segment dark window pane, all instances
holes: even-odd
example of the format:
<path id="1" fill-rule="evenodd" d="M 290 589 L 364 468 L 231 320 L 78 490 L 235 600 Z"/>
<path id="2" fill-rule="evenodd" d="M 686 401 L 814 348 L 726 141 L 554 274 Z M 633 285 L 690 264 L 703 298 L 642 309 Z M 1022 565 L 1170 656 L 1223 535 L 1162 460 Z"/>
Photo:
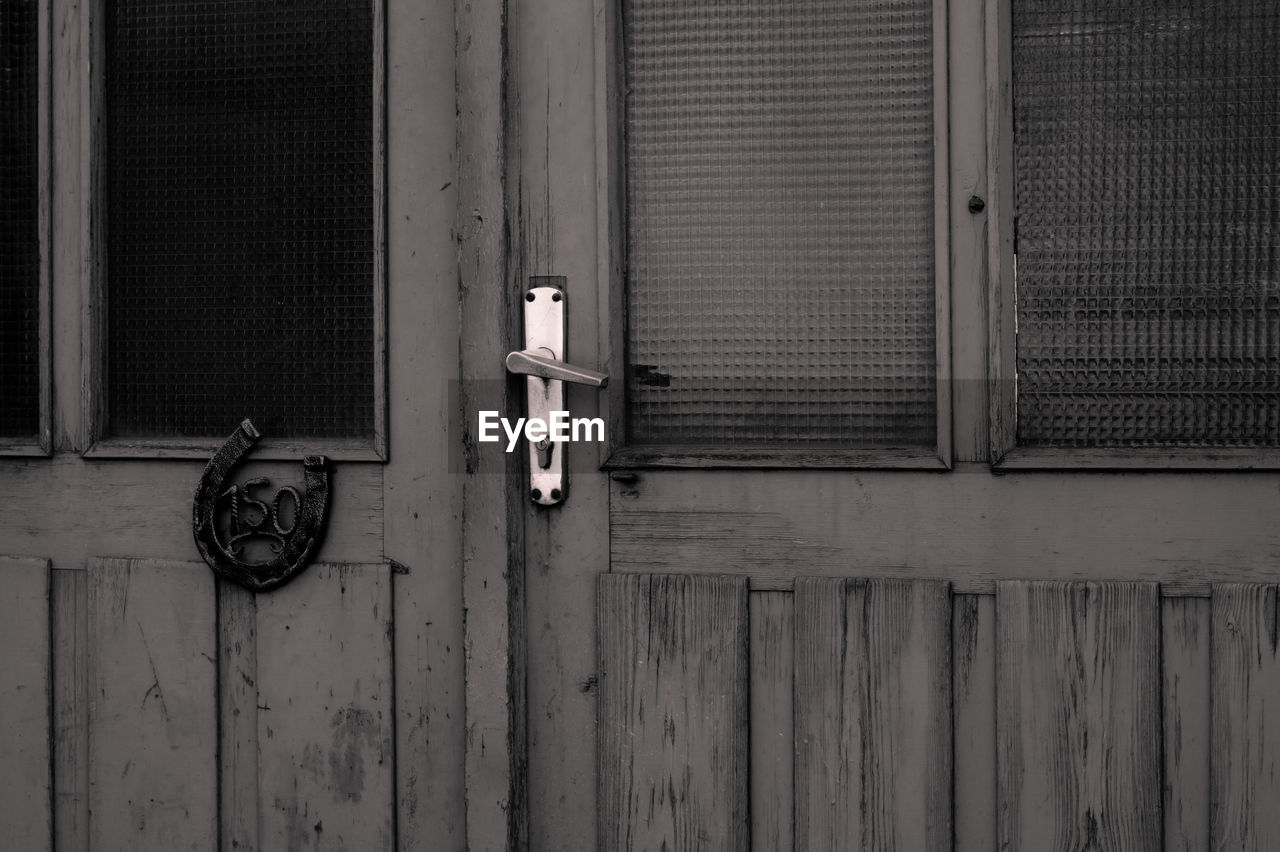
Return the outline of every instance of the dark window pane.
<path id="1" fill-rule="evenodd" d="M 629 439 L 640 443 L 813 444 L 840 446 L 934 446 L 936 439 L 932 1 L 851 2 L 755 0 L 731 4 L 677 0 L 629 0 L 625 4 Z"/>
<path id="2" fill-rule="evenodd" d="M 107 105 L 108 375 L 109 433 L 119 436 L 205 436 L 226 434 L 246 415 L 271 437 L 343 437 L 372 435 L 374 400 L 372 18 L 370 2 L 249 0 L 112 0 L 107 6 Z"/>
<path id="3" fill-rule="evenodd" d="M 1017 189 L 1018 441 L 1025 446 L 1276 446 L 1280 441 L 1280 5 L 1273 0 L 1014 0 L 1014 109 Z"/>
<path id="4" fill-rule="evenodd" d="M 0 131 L 0 438 L 35 437 L 39 431 L 39 287 L 37 116 L 38 111 L 37 38 L 37 5 L 35 0 L 5 0 L 0 3 Z"/>

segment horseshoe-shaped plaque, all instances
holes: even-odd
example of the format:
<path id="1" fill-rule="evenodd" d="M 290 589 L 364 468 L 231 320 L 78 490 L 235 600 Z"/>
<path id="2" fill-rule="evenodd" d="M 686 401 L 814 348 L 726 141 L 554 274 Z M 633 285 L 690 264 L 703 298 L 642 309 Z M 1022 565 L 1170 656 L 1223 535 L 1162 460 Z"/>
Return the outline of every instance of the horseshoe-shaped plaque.
<path id="1" fill-rule="evenodd" d="M 270 591 L 284 585 L 304 569 L 318 549 L 326 520 L 329 484 L 327 459 L 323 456 L 306 456 L 303 462 L 306 493 L 300 496 L 292 486 L 279 489 L 270 503 L 255 499 L 251 489 L 269 485 L 266 479 L 251 479 L 242 485 L 228 484 L 230 472 L 262 436 L 247 418 L 218 450 L 205 469 L 195 493 L 193 527 L 195 542 L 204 561 L 220 576 L 256 592 Z M 263 562 L 250 562 L 243 559 L 245 541 L 252 538 L 267 540 L 273 557 Z M 231 525 L 225 536 L 219 534 L 217 515 L 219 507 L 226 505 L 230 503 Z M 286 495 L 295 503 L 292 525 L 284 526 L 279 510 Z M 241 519 L 239 512 L 241 505 L 253 510 L 253 517 Z"/>

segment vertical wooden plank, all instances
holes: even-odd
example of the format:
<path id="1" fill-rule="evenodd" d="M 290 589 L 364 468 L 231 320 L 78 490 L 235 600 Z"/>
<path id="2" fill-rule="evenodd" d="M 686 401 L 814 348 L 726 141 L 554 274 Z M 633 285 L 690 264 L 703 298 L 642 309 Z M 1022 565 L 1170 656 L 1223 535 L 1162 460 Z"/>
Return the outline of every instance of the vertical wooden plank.
<path id="1" fill-rule="evenodd" d="M 756 852 L 773 852 L 793 849 L 793 790 L 794 736 L 792 689 L 794 671 L 794 640 L 793 595 L 780 591 L 751 592 L 750 599 L 750 759 L 751 847 Z"/>
<path id="2" fill-rule="evenodd" d="M 12 559 L 0 557 L 0 649 L 0 726 L 0 828 L 0 843 L 10 848 L 35 851 L 51 849 L 53 837 L 50 763 L 50 589 L 49 562 L 37 559 Z"/>
<path id="3" fill-rule="evenodd" d="M 523 582 L 524 566 L 523 516 L 527 483 L 518 454 L 506 454 L 497 443 L 479 443 L 470 423 L 463 422 L 460 437 L 465 466 L 461 504 L 466 713 L 465 791 L 466 845 L 474 849 L 523 848 L 527 832 L 523 769 L 525 751 Z M 469 417 L 482 408 L 515 411 L 522 407 L 509 382 L 499 382 L 496 395 L 483 392 L 494 387 L 495 365 L 518 345 L 521 283 L 514 273 L 525 261 L 509 264 L 510 236 L 521 229 L 508 204 L 508 34 L 519 28 L 508 20 L 509 4 L 454 0 L 457 156 L 454 234 L 458 244 L 457 281 L 460 303 L 460 409 Z"/>
<path id="4" fill-rule="evenodd" d="M 956 461 L 984 461 L 988 458 L 989 424 L 987 389 L 987 346 L 986 317 L 987 303 L 986 210 L 971 211 L 970 198 L 987 199 L 984 23 L 982 2 L 953 2 L 948 4 L 949 24 L 946 31 L 949 50 L 949 103 L 951 191 L 949 217 L 941 226 L 950 228 L 952 359 L 953 421 Z"/>
<path id="5" fill-rule="evenodd" d="M 88 572 L 82 569 L 55 569 L 52 573 L 53 598 L 54 688 L 53 706 L 54 718 L 54 849 L 76 851 L 88 849 L 88 696 L 87 692 L 88 638 Z"/>
<path id="6" fill-rule="evenodd" d="M 950 850 L 952 842 L 951 789 L 952 781 L 951 606 L 949 585 L 944 582 L 800 577 L 795 584 L 795 847 L 804 850 L 883 849 Z"/>
<path id="7" fill-rule="evenodd" d="M 599 849 L 744 850 L 748 849 L 748 591 L 745 577 L 602 574 L 597 580 L 597 634 L 600 670 L 598 715 L 599 805 Z"/>
<path id="8" fill-rule="evenodd" d="M 257 650 L 260 846 L 262 850 L 394 850 L 394 795 L 390 568 L 385 565 L 315 564 L 281 590 L 257 598 Z"/>
<path id="9" fill-rule="evenodd" d="M 1012 97 L 1011 86 L 1012 39 L 1010 21 L 1010 0 L 984 0 L 984 32 L 987 134 L 987 195 L 986 199 L 988 282 L 987 330 L 988 334 L 987 376 L 989 381 L 989 458 L 996 465 L 1016 446 L 1016 427 L 1014 259 L 1013 233 L 1015 229 Z"/>
<path id="10" fill-rule="evenodd" d="M 137 849 L 214 850 L 217 844 L 217 726 L 215 593 L 212 573 L 205 564 L 100 558 L 89 564 L 89 756 L 90 846 L 95 852 L 130 852 Z"/>
<path id="11" fill-rule="evenodd" d="M 84 44 L 81 16 L 86 13 L 80 0 L 51 0 L 52 25 L 51 116 L 51 260 L 57 271 L 57 297 L 51 305 L 52 335 L 59 343 L 52 351 L 53 399 L 53 443 L 55 450 L 64 451 L 83 448 L 81 401 L 81 375 L 82 361 L 80 349 L 81 291 L 75 280 L 82 266 L 83 244 L 88 238 L 84 196 L 88 187 L 81 187 L 80 174 L 84 159 L 81 152 L 83 126 L 90 119 L 82 111 L 87 55 L 82 52 Z"/>
<path id="12" fill-rule="evenodd" d="M 218 604 L 218 633 L 220 812 L 220 847 L 223 852 L 255 852 L 259 849 L 258 834 L 258 718 L 256 608 L 256 595 L 233 583 L 219 580 L 217 584 Z"/>
<path id="13" fill-rule="evenodd" d="M 955 852 L 989 852 L 997 848 L 997 804 L 995 649 L 995 595 L 966 594 L 953 596 L 952 625 L 952 644 L 954 688 L 954 772 Z"/>
<path id="14" fill-rule="evenodd" d="M 1206 598 L 1184 597 L 1162 598 L 1162 640 L 1164 761 L 1164 852 L 1194 852 L 1210 848 L 1210 786 L 1206 781 L 1210 776 L 1210 601 Z"/>
<path id="15" fill-rule="evenodd" d="M 1280 658 L 1277 653 L 1277 586 L 1266 584 L 1215 584 L 1212 588 L 1211 611 L 1212 714 L 1211 825 L 1213 850 L 1275 850 L 1280 844 L 1280 742 Z"/>
<path id="16" fill-rule="evenodd" d="M 442 852 L 461 852 L 465 848 L 464 753 L 465 729 L 461 529 L 457 512 L 462 499 L 461 478 L 456 475 L 462 413 L 456 398 L 459 343 L 457 278 L 458 248 L 451 225 L 456 207 L 454 13 L 452 2 L 387 1 L 387 170 L 395 178 L 387 184 L 387 297 L 390 460 L 383 468 L 383 554 L 403 567 L 393 575 L 398 846 L 404 852 L 428 848 Z"/>
<path id="17" fill-rule="evenodd" d="M 1159 591 L 1156 583 L 1084 583 L 1005 581 L 997 585 L 998 629 L 997 670 L 1000 785 L 1000 845 L 1010 849 L 1122 849 L 1134 852 L 1161 848 L 1161 719 Z"/>

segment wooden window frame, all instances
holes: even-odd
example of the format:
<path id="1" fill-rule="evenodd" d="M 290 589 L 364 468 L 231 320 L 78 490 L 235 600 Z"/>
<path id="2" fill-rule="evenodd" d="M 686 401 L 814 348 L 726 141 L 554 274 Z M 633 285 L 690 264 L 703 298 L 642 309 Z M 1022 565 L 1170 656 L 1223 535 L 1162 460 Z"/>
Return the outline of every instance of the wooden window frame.
<path id="1" fill-rule="evenodd" d="M 38 259 L 37 295 L 38 383 L 38 433 L 33 436 L 0 437 L 0 456 L 36 457 L 52 455 L 51 280 L 50 244 L 51 234 L 51 93 L 50 0 L 41 0 L 37 5 L 37 224 Z"/>
<path id="2" fill-rule="evenodd" d="M 1280 447 L 1112 447 L 1084 448 L 1023 447 L 1017 444 L 1016 330 L 1013 232 L 1014 174 L 1012 68 L 1012 0 L 985 0 L 987 101 L 987 173 L 989 177 L 988 224 L 988 325 L 989 449 L 992 468 L 1000 471 L 1065 469 L 1228 470 L 1259 470 L 1280 469 Z"/>
<path id="3" fill-rule="evenodd" d="M 88 191 L 81 210 L 84 255 L 81 259 L 81 290 L 82 428 L 87 441 L 82 456 L 97 459 L 159 458 L 178 459 L 209 459 L 227 436 L 134 438 L 108 436 L 107 365 L 107 300 L 109 296 L 105 192 L 105 13 L 107 0 L 91 0 L 82 19 L 82 42 L 89 57 L 81 90 L 81 178 Z M 321 454 L 335 461 L 385 462 L 389 459 L 386 318 L 386 0 L 371 0 L 373 79 L 372 121 L 373 161 L 373 274 L 374 421 L 371 435 L 357 438 L 274 439 L 268 434 L 255 446 L 255 458 L 266 460 L 296 460 L 299 456 Z"/>
<path id="4" fill-rule="evenodd" d="M 933 80 L 934 256 L 936 383 L 936 443 L 934 447 L 822 448 L 818 447 L 755 445 L 741 447 L 676 444 L 626 444 L 626 282 L 624 273 L 626 256 L 624 102 L 620 96 L 625 75 L 620 0 L 595 0 L 595 43 L 604 47 L 596 52 L 596 140 L 599 281 L 607 282 L 608 298 L 600 300 L 600 327 L 609 329 L 605 361 L 608 374 L 614 378 L 602 402 L 607 414 L 607 440 L 602 447 L 600 465 L 607 469 L 740 468 L 869 468 L 946 470 L 952 467 L 951 295 L 950 178 L 948 43 L 948 5 L 946 0 L 932 0 Z"/>

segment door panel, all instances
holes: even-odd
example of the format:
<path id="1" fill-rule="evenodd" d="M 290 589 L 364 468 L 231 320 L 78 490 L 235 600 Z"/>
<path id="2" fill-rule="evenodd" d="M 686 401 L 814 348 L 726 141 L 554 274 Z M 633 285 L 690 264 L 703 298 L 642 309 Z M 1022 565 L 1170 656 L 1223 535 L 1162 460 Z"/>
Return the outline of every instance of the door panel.
<path id="1" fill-rule="evenodd" d="M 392 716 L 391 573 L 386 564 L 355 565 L 317 564 L 287 587 L 258 599 L 254 633 L 243 639 L 257 643 L 256 697 L 260 837 L 258 849 L 306 848 L 318 850 L 394 848 L 394 773 Z"/>
<path id="2" fill-rule="evenodd" d="M 218 826 L 217 739 L 208 735 L 218 727 L 216 605 L 213 573 L 202 563 L 104 559 L 89 564 L 89 838 L 93 850 L 174 849 L 209 850 Z"/>
<path id="3" fill-rule="evenodd" d="M 997 690 L 1000 778 L 1000 842 L 1013 849 L 1088 848 L 1159 850 L 1162 844 L 1161 791 L 1161 717 L 1159 588 L 1153 583 L 1060 583 L 1012 581 L 999 583 L 997 594 L 999 632 Z"/>
<path id="4" fill-rule="evenodd" d="M 367 61 L 386 67 L 385 84 L 374 96 L 373 171 L 386 184 L 350 203 L 375 207 L 370 240 L 386 249 L 358 273 L 372 278 L 373 339 L 361 331 L 360 352 L 375 350 L 368 400 L 377 410 L 363 450 L 336 439 L 299 439 L 270 446 L 273 430 L 252 410 L 236 410 L 291 375 L 265 365 L 293 357 L 255 299 L 266 287 L 218 288 L 212 263 L 166 281 L 165 301 L 116 301 L 125 323 L 162 324 L 166 334 L 202 326 L 174 316 L 184 286 L 201 286 L 204 297 L 227 297 L 245 343 L 215 365 L 203 359 L 211 342 L 193 331 L 175 356 L 222 375 L 214 387 L 191 378 L 146 390 L 169 403 L 202 406 L 216 395 L 239 417 L 252 417 L 267 435 L 234 479 L 270 478 L 272 488 L 302 485 L 302 455 L 327 451 L 333 461 L 327 528 L 315 561 L 289 586 L 263 597 L 215 582 L 192 540 L 192 494 L 214 444 L 175 438 L 99 443 L 106 362 L 103 240 L 112 214 L 101 184 L 110 154 L 99 147 L 106 3 L 45 0 L 18 4 L 41 15 L 41 74 L 52 79 L 41 105 L 41 205 L 52 222 L 39 246 L 51 297 L 39 354 L 52 362 L 43 387 L 50 455 L 14 459 L 10 442 L 0 446 L 0 554 L 21 558 L 2 567 L 15 602 L 43 582 L 43 607 L 25 599 L 19 618 L 0 613 L 6 647 L 21 649 L 4 662 L 0 684 L 18 683 L 18 664 L 44 674 L 43 713 L 28 713 L 40 689 L 34 682 L 0 702 L 5 731 L 0 750 L 20 793 L 0 790 L 0 846 L 81 851 L 90 848 L 240 850 L 465 848 L 463 660 L 459 475 L 452 469 L 460 417 L 448 394 L 457 372 L 455 196 L 454 10 L 451 3 L 376 1 Z M 346 377 L 322 355 L 300 366 L 320 390 L 309 402 L 318 417 L 347 415 L 323 388 L 348 380 L 368 384 L 368 360 Z M 222 224 L 256 240 L 252 220 L 264 208 L 251 200 L 219 206 Z M 311 343 L 322 353 L 346 318 L 340 305 L 312 327 Z M 325 206 L 325 187 L 294 185 L 311 214 Z M 295 278 L 300 291 L 324 286 L 321 263 Z M 312 67 L 325 73 L 324 44 L 313 37 Z M 242 4 L 204 5 L 205 22 Z M 300 314 L 310 302 L 300 292 L 289 308 Z M 208 424 L 208 435 L 225 435 L 234 425 Z M 189 214 L 172 229 L 198 232 Z M 179 63 L 186 48 L 176 45 L 169 61 Z M 171 249 L 164 231 L 149 235 Z"/>
<path id="5" fill-rule="evenodd" d="M 795 844 L 798 849 L 839 850 L 844 848 L 943 850 L 951 847 L 951 599 L 946 582 L 799 578 L 795 590 Z"/>
<path id="6" fill-rule="evenodd" d="M 749 848 L 747 703 L 748 699 L 747 584 L 744 578 L 700 576 L 603 574 L 597 581 L 597 627 L 599 656 L 599 849 L 709 848 L 740 851 Z"/>
<path id="7" fill-rule="evenodd" d="M 50 570 L 47 560 L 0 558 L 0 669 L 0 768 L 0 837 L 16 848 L 38 851 L 52 849 L 52 806 L 50 744 L 51 659 L 50 654 Z"/>
<path id="8" fill-rule="evenodd" d="M 602 848 L 686 848 L 696 826 L 712 832 L 739 819 L 740 794 L 712 797 L 728 780 L 706 772 L 729 756 L 750 752 L 749 839 L 735 833 L 717 848 L 792 849 L 990 849 L 1099 848 L 1186 850 L 1272 847 L 1277 830 L 1268 805 L 1278 719 L 1262 709 L 1274 700 L 1275 585 L 1214 584 L 1209 598 L 1165 597 L 1154 583 L 1006 581 L 995 596 L 949 593 L 945 583 L 825 577 L 797 578 L 794 591 L 748 592 L 747 635 L 705 589 L 741 589 L 744 578 L 724 575 L 641 575 L 612 573 L 597 580 L 601 684 L 598 727 Z M 724 715 L 722 704 L 742 688 L 734 665 L 712 672 L 707 663 L 734 658 L 749 653 L 748 713 Z M 660 779 L 703 784 L 697 796 L 682 788 L 672 807 Z M 703 739 L 687 749 L 690 721 Z"/>

